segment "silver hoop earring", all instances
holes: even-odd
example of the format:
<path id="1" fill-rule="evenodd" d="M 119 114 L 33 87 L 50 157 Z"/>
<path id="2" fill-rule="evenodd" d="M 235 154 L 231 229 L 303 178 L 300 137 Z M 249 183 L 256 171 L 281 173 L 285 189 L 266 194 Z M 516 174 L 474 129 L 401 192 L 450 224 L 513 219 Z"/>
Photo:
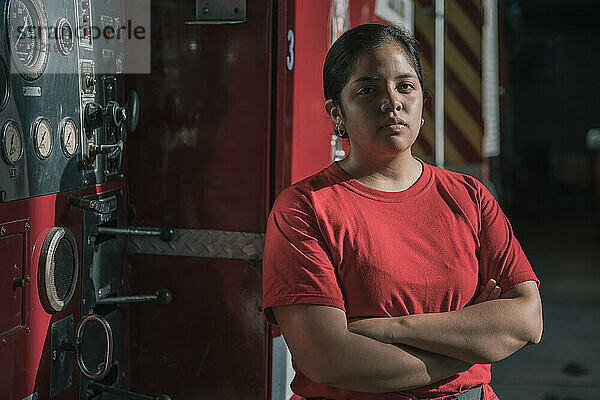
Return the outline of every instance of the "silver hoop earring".
<path id="1" fill-rule="evenodd" d="M 346 138 L 348 137 L 347 133 L 345 129 L 341 129 L 341 123 L 337 123 L 334 129 L 334 131 L 335 135 L 339 137 L 341 139 Z"/>

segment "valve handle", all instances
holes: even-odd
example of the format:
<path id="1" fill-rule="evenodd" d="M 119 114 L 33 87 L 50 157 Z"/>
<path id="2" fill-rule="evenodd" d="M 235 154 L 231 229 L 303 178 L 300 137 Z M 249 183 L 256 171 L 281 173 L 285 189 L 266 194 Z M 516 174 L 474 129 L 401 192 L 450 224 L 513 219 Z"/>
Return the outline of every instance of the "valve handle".
<path id="1" fill-rule="evenodd" d="M 103 109 L 101 105 L 95 102 L 91 102 L 86 104 L 84 111 L 84 127 L 89 136 L 96 129 L 102 126 L 104 121 Z"/>
<path id="2" fill-rule="evenodd" d="M 113 211 L 109 205 L 101 201 L 97 200 L 90 200 L 78 198 L 69 198 L 68 203 L 71 206 L 87 211 L 92 211 L 99 214 L 108 214 Z"/>

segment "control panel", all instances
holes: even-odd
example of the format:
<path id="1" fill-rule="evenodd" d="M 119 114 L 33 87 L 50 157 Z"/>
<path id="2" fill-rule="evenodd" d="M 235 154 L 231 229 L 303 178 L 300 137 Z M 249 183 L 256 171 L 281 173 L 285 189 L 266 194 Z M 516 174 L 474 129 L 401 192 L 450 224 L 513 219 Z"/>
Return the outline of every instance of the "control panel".
<path id="1" fill-rule="evenodd" d="M 122 156 L 127 136 L 137 125 L 139 107 L 137 95 L 124 93 L 123 75 L 124 45 L 123 40 L 105 40 L 104 31 L 111 37 L 125 18 L 121 2 L 93 2 L 89 0 L 34 0 L 18 1 L 0 0 L 0 9 L 6 12 L 5 24 L 0 26 L 8 38 L 8 46 L 0 48 L 0 203 L 82 188 L 122 178 L 123 163 Z"/>

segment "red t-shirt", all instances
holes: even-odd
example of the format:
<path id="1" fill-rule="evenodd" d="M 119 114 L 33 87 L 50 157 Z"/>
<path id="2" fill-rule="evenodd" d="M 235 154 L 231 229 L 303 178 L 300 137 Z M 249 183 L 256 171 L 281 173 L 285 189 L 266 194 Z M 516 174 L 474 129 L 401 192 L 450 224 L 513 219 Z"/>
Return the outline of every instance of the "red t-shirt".
<path id="1" fill-rule="evenodd" d="M 410 188 L 399 192 L 386 192 L 367 187 L 350 176 L 335 163 L 318 173 L 286 189 L 278 196 L 268 220 L 263 263 L 263 304 L 265 316 L 270 323 L 277 324 L 270 307 L 294 304 L 311 304 L 332 306 L 344 310 L 349 318 L 371 316 L 391 317 L 413 314 L 446 312 L 463 308 L 473 300 L 480 284 L 493 277 L 504 291 L 522 282 L 537 279 L 513 232 L 510 224 L 494 198 L 484 185 L 472 177 L 431 166 L 419 160 L 423 165 L 423 173 Z M 391 399 L 432 398 L 454 394 L 484 383 L 487 400 L 496 398 L 488 384 L 491 377 L 489 364 L 477 364 L 467 371 L 431 385 L 402 392 L 379 394 L 352 392 L 314 383 L 297 370 L 291 386 L 294 392 L 305 397 L 321 396 L 333 399 Z"/>

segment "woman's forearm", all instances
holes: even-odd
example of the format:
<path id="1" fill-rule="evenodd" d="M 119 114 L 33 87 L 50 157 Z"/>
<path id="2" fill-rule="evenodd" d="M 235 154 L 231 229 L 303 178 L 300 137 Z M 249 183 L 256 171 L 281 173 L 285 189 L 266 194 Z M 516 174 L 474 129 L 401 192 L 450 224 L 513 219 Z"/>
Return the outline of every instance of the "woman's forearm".
<path id="1" fill-rule="evenodd" d="M 540 342 L 542 328 L 541 306 L 536 284 L 532 282 L 526 282 L 511 292 L 506 292 L 508 297 L 476 304 L 453 312 L 411 315 L 403 317 L 391 318 L 367 319 L 351 323 L 349 327 L 351 331 L 390 343 L 400 343 L 474 363 L 490 363 L 504 359 L 527 344 Z"/>
<path id="2" fill-rule="evenodd" d="M 322 371 L 320 376 L 314 377 L 317 381 L 340 389 L 364 392 L 379 393 L 404 390 L 424 386 L 457 374 L 470 368 L 473 364 L 442 355 L 402 345 L 385 344 L 366 337 L 348 332 L 345 338 L 332 347 L 327 355 L 328 360 L 326 369 Z"/>
<path id="3" fill-rule="evenodd" d="M 384 343 L 347 330 L 346 314 L 341 310 L 333 307 L 301 304 L 274 307 L 273 311 L 287 343 L 296 366 L 307 378 L 316 383 L 325 384 L 341 389 L 374 393 L 393 392 L 426 385 L 454 375 L 470 368 L 472 364 L 445 356 L 405 346 Z"/>

